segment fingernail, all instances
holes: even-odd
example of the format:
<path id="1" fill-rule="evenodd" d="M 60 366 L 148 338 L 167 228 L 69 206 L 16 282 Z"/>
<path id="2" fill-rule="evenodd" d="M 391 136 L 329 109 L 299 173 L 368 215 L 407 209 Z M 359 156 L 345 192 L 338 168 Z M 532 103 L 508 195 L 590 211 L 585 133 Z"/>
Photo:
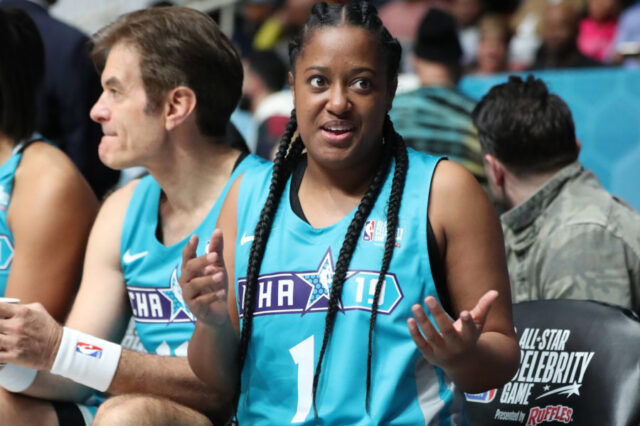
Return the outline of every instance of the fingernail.
<path id="1" fill-rule="evenodd" d="M 432 297 L 427 297 L 425 300 L 426 305 L 431 309 L 435 308 L 437 305 L 436 300 Z"/>
<path id="2" fill-rule="evenodd" d="M 216 297 L 220 298 L 224 298 L 226 293 L 226 290 L 222 289 L 223 290 L 220 290 L 215 293 Z"/>

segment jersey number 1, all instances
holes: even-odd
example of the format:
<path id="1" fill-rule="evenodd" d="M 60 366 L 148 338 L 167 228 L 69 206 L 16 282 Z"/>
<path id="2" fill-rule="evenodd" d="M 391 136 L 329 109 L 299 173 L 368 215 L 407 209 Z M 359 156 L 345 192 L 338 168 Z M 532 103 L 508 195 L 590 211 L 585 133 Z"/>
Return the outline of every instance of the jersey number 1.
<path id="1" fill-rule="evenodd" d="M 288 350 L 298 368 L 298 396 L 297 411 L 290 423 L 301 423 L 307 418 L 312 406 L 312 395 L 314 364 L 314 336 L 312 335 Z"/>

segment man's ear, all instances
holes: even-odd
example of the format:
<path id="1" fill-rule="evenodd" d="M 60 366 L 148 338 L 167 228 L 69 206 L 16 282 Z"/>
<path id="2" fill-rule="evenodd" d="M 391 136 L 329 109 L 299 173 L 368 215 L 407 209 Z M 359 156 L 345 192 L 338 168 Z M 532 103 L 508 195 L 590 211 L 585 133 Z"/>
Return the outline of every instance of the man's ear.
<path id="1" fill-rule="evenodd" d="M 581 150 L 581 144 L 580 140 L 576 138 L 575 142 L 576 144 L 577 149 L 577 153 L 579 154 Z"/>
<path id="2" fill-rule="evenodd" d="M 165 125 L 167 130 L 172 130 L 185 121 L 192 113 L 195 109 L 197 102 L 196 96 L 191 88 L 184 86 L 178 86 L 167 93 L 165 104 Z"/>
<path id="3" fill-rule="evenodd" d="M 490 154 L 485 154 L 483 158 L 487 167 L 485 168 L 488 176 L 487 176 L 495 185 L 500 187 L 504 186 L 505 173 L 505 169 L 503 164 L 495 157 Z"/>

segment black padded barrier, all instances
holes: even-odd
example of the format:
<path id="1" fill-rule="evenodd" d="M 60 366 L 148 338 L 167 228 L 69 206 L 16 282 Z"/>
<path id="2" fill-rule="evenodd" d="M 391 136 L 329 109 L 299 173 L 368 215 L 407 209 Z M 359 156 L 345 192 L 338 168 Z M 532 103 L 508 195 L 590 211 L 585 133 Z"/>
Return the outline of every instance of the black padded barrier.
<path id="1" fill-rule="evenodd" d="M 637 315 L 630 310 L 592 301 L 558 300 L 546 300 L 520 303 L 513 305 L 514 323 L 521 350 L 520 368 L 511 381 L 501 388 L 474 395 L 467 394 L 466 414 L 472 426 L 542 425 L 603 426 L 640 426 L 640 322 Z"/>

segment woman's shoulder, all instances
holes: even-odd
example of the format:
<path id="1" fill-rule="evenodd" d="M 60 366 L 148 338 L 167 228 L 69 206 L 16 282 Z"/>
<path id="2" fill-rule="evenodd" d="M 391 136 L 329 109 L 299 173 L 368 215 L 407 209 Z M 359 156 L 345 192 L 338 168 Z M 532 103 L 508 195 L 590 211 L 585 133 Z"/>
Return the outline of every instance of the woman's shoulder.
<path id="1" fill-rule="evenodd" d="M 429 206 L 429 215 L 432 220 L 432 224 L 443 224 L 447 223 L 455 227 L 457 223 L 472 221 L 486 215 L 498 216 L 494 208 L 485 192 L 472 174 L 461 165 L 453 161 L 440 161 L 435 170 L 431 186 Z"/>
<path id="2" fill-rule="evenodd" d="M 44 141 L 38 141 L 30 144 L 23 150 L 22 157 L 19 168 L 21 174 L 26 175 L 33 178 L 40 177 L 47 180 L 60 179 L 64 180 L 73 179 L 83 179 L 82 175 L 67 155 L 57 147 Z"/>
<path id="3" fill-rule="evenodd" d="M 63 204 L 66 200 L 70 201 L 73 196 L 92 204 L 96 202 L 95 195 L 87 182 L 68 156 L 58 148 L 48 143 L 38 141 L 31 144 L 24 149 L 20 163 L 16 171 L 14 189 L 14 197 L 22 197 L 23 193 L 30 199 L 36 198 L 55 201 Z M 61 204 L 58 208 L 64 208 Z"/>

